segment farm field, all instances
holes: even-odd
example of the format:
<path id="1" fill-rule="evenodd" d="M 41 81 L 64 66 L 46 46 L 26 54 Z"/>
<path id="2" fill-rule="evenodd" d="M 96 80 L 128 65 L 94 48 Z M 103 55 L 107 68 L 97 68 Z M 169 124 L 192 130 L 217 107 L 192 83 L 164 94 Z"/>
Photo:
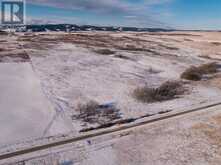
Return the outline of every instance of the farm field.
<path id="1" fill-rule="evenodd" d="M 29 33 L 18 33 L 7 35 L 1 35 L 0 42 L 0 108 L 1 112 L 0 121 L 0 128 L 2 132 L 0 136 L 0 153 L 16 150 L 30 144 L 39 145 L 43 140 L 69 135 L 78 136 L 95 131 L 102 131 L 113 127 L 115 128 L 125 125 L 172 113 L 176 113 L 221 102 L 221 32 L 180 32 L 77 32 L 73 33 L 55 32 Z M 72 164 L 102 164 L 105 160 L 112 164 L 180 164 L 207 164 L 217 164 L 220 160 L 218 147 L 220 136 L 218 132 L 221 112 L 219 112 L 220 106 L 205 108 L 205 112 L 199 112 L 132 129 L 111 135 L 107 135 L 80 142 L 73 146 L 69 145 L 58 148 L 52 153 L 42 156 L 37 154 L 25 162 L 29 164 L 41 164 L 42 160 L 46 165 L 60 162 L 72 162 Z M 19 161 L 29 158 L 24 156 Z M 179 154 L 176 160 L 174 153 Z M 181 150 L 186 151 L 181 156 Z M 134 154 L 134 160 L 129 158 Z M 191 151 L 192 155 L 187 154 Z"/>

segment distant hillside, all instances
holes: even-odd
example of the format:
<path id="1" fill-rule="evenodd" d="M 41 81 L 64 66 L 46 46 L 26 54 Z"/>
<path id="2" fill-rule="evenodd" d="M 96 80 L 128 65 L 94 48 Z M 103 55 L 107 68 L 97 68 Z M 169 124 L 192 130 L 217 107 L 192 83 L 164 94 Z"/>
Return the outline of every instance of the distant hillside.
<path id="1" fill-rule="evenodd" d="M 21 27 L 16 27 L 16 31 L 19 32 L 27 32 L 25 31 L 33 32 L 37 32 L 56 31 L 62 31 L 66 32 L 81 31 L 119 31 L 123 31 L 142 32 L 163 32 L 174 31 L 170 29 L 152 28 L 145 28 L 127 27 L 123 27 L 105 26 L 100 26 L 82 25 L 83 26 L 68 24 L 47 24 L 45 25 L 28 25 Z M 5 29 L 10 28 L 8 27 L 4 27 Z"/>

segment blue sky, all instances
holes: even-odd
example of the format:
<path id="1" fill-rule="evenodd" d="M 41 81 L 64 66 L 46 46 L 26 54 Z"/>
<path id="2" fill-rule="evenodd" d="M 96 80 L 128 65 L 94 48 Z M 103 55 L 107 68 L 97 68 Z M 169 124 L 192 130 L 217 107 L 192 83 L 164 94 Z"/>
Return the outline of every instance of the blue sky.
<path id="1" fill-rule="evenodd" d="M 167 27 L 191 29 L 221 29 L 221 0 L 63 0 L 26 0 L 27 4 L 27 21 L 34 23 L 61 23 L 84 24 L 103 25 L 126 26 L 149 27 Z"/>

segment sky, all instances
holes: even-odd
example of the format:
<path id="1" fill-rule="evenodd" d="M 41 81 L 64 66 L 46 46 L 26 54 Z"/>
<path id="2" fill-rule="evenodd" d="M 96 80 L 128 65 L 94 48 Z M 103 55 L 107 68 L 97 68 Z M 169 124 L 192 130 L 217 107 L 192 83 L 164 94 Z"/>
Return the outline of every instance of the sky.
<path id="1" fill-rule="evenodd" d="M 86 24 L 96 25 L 115 26 L 151 27 L 169 28 L 188 29 L 206 29 L 217 30 L 221 29 L 221 0 L 26 0 L 26 15 L 28 23 L 42 24 L 47 23 L 55 23 Z"/>

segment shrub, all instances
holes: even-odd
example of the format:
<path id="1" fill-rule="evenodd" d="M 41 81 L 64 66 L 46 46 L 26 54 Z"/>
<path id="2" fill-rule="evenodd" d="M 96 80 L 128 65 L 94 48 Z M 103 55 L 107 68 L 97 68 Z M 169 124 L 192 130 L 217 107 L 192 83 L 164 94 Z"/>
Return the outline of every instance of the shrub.
<path id="1" fill-rule="evenodd" d="M 198 67 L 192 66 L 185 71 L 181 74 L 181 78 L 183 79 L 195 81 L 200 81 L 202 78 L 204 74 L 212 74 L 218 72 L 219 65 L 217 63 L 214 62 L 210 63 L 201 65 Z"/>
<path id="2" fill-rule="evenodd" d="M 200 70 L 199 69 L 199 68 L 192 66 L 186 70 L 181 74 L 181 78 L 183 79 L 195 81 L 200 81 L 202 78 L 202 74 Z"/>
<path id="3" fill-rule="evenodd" d="M 150 88 L 146 86 L 141 88 L 138 88 L 134 90 L 133 95 L 137 100 L 143 102 L 148 103 L 162 101 L 170 100 L 176 98 L 176 96 L 180 95 L 184 93 L 184 89 L 181 83 L 176 81 L 168 81 L 164 83 L 159 87 L 157 88 Z"/>
<path id="4" fill-rule="evenodd" d="M 119 111 L 115 106 L 116 105 L 110 104 L 101 105 L 94 101 L 89 101 L 88 103 L 84 104 L 79 104 L 76 110 L 78 113 L 78 114 L 71 117 L 74 119 L 79 119 L 83 121 L 84 122 L 90 123 L 92 124 L 96 123 L 101 124 L 107 123 L 121 118 Z"/>
<path id="5" fill-rule="evenodd" d="M 217 72 L 219 67 L 219 65 L 215 62 L 211 62 L 213 63 L 204 64 L 198 67 L 199 69 L 202 73 L 203 74 L 212 74 Z"/>
<path id="6" fill-rule="evenodd" d="M 80 114 L 84 114 L 89 116 L 91 115 L 95 115 L 97 110 L 99 106 L 99 104 L 97 102 L 93 101 L 89 101 L 88 103 L 84 104 L 78 104 L 77 111 L 81 112 L 80 113 Z"/>

